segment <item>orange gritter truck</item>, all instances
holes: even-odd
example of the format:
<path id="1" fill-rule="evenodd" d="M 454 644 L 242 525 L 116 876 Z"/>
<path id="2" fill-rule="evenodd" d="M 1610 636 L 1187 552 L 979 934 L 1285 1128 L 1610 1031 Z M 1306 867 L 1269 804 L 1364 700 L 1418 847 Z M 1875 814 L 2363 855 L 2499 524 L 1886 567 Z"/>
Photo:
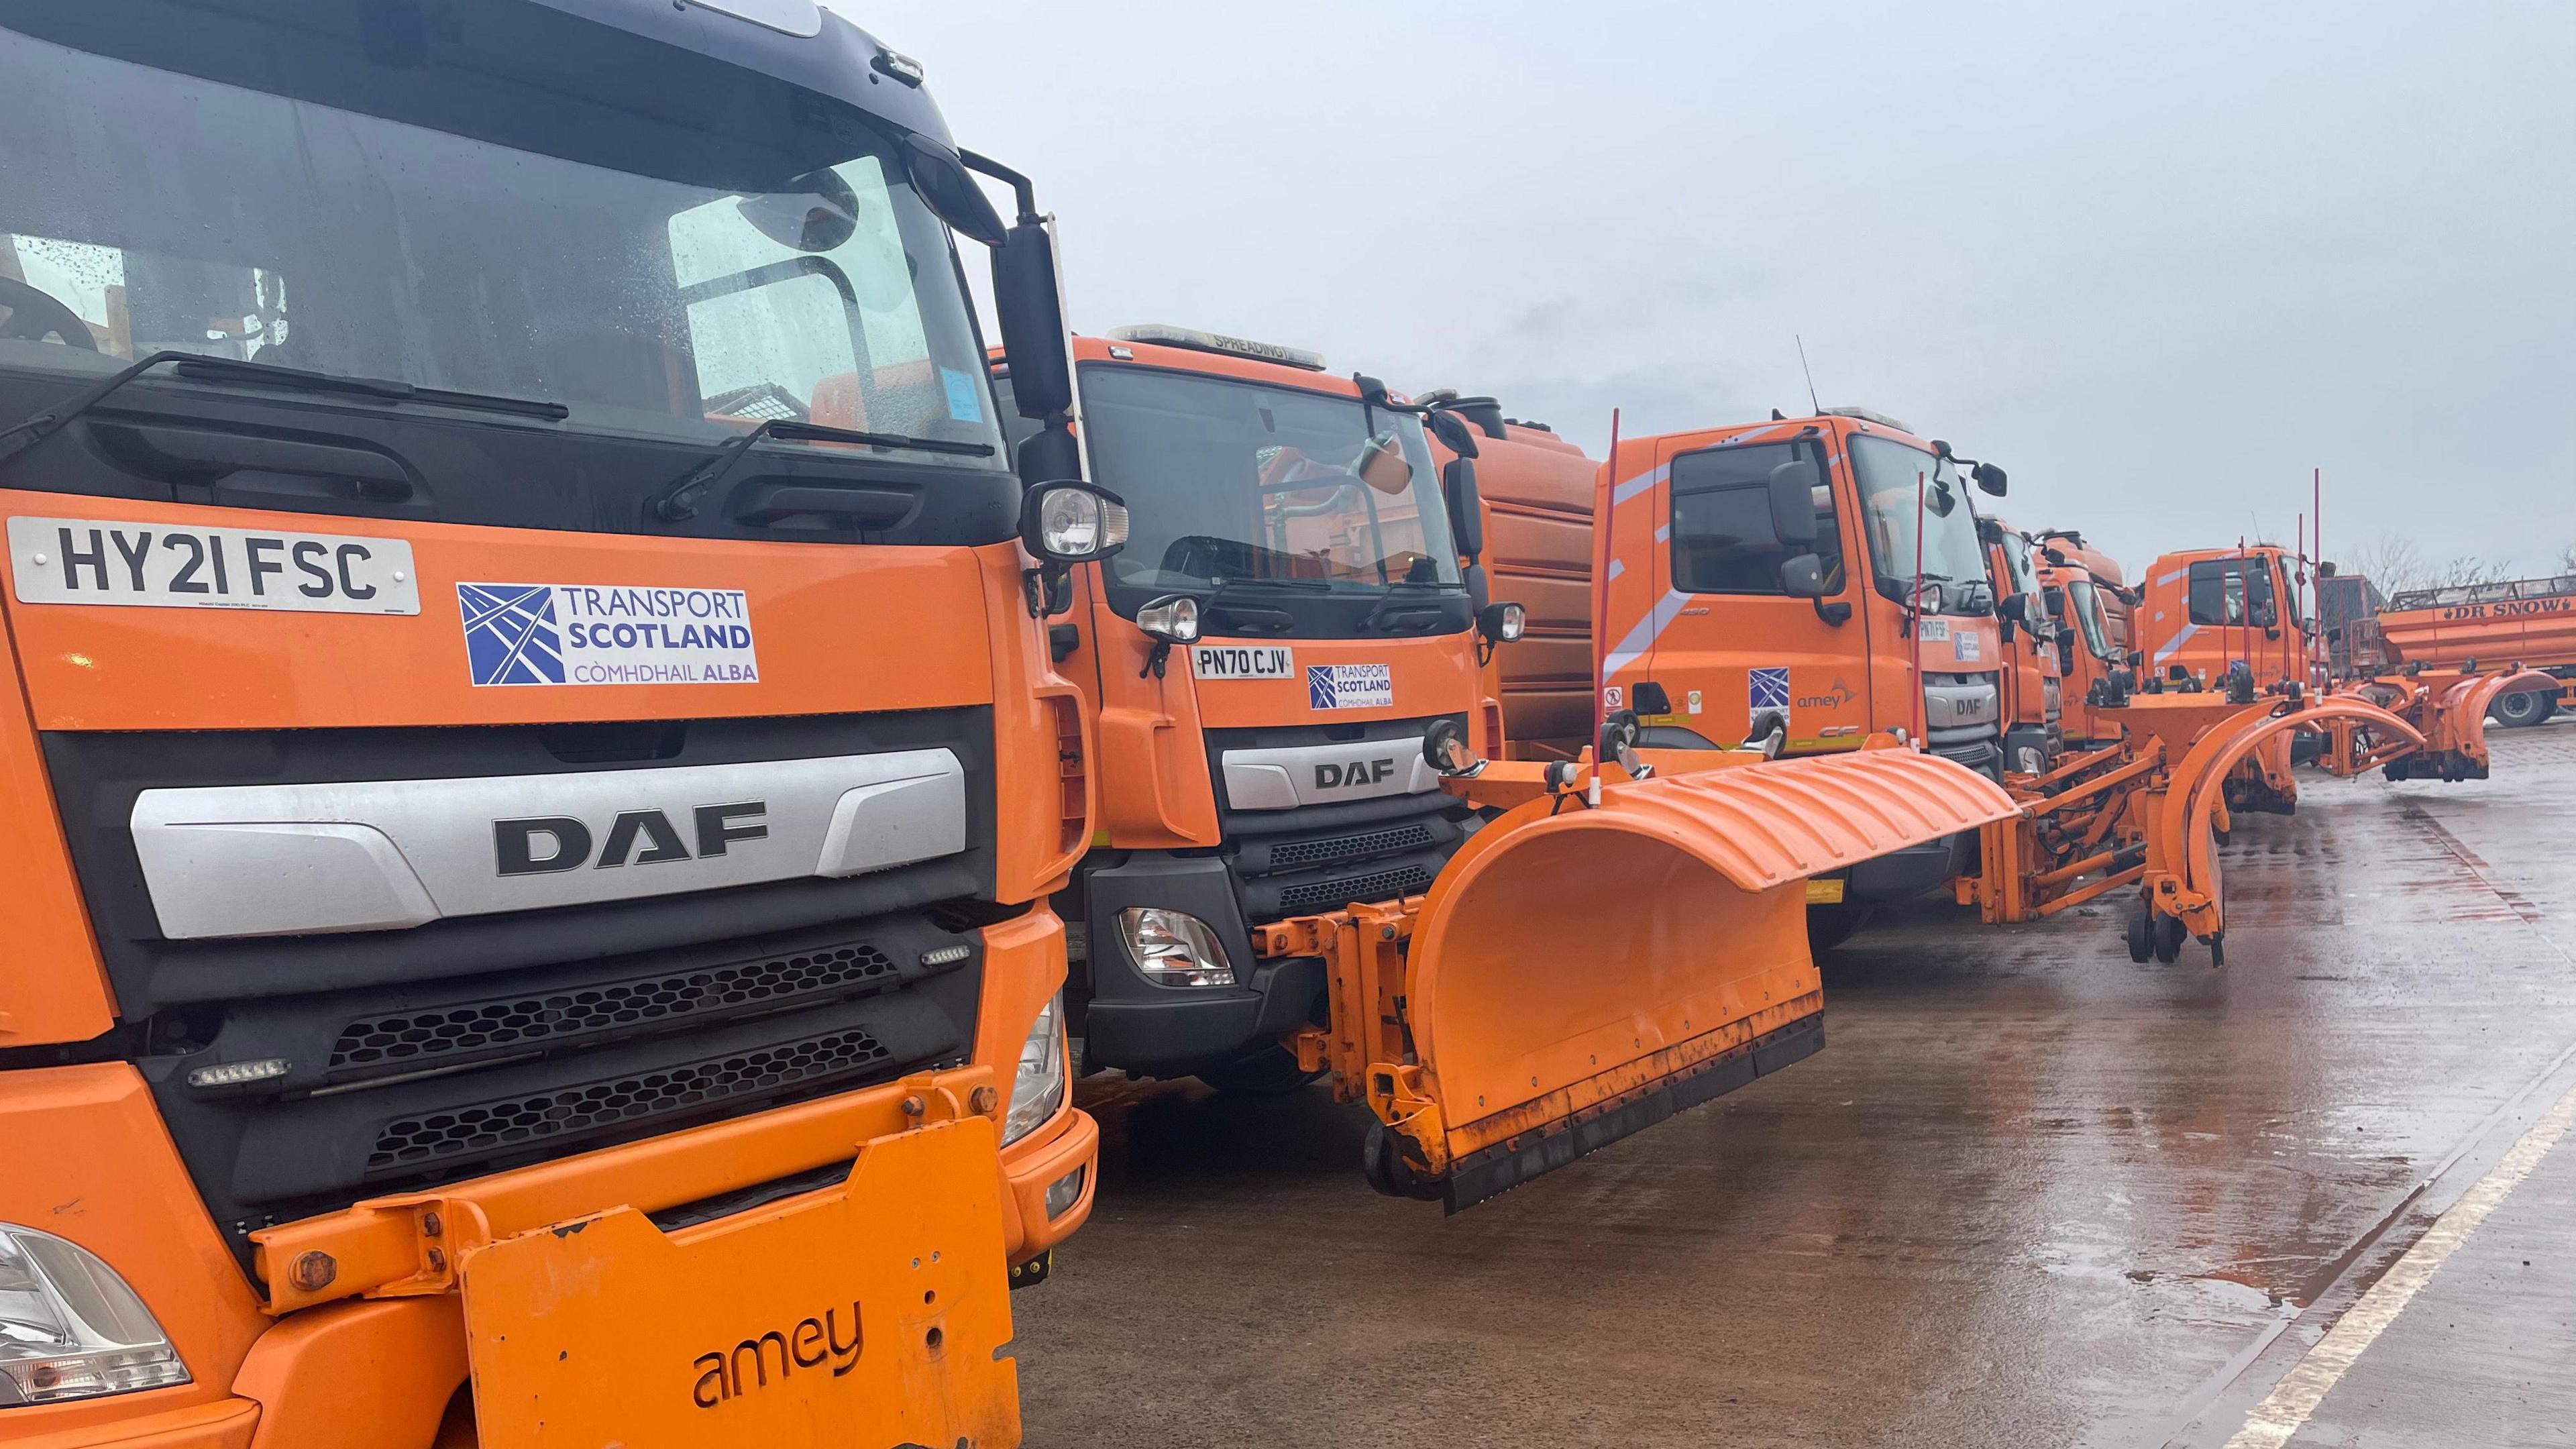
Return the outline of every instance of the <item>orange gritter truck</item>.
<path id="1" fill-rule="evenodd" d="M 1021 382 L 1044 427 L 1012 472 L 950 228 L 992 246 L 1001 325 L 1034 358 L 1063 341 L 1049 237 L 1017 177 L 954 148 L 913 62 L 820 10 L 657 5 L 243 0 L 222 4 L 14 4 L 0 27 L 0 575 L 0 876 L 0 1440 L 42 1446 L 1017 1443 L 1008 1285 L 1033 1281 L 1090 1209 L 1096 1129 L 1068 1099 L 1061 925 L 1048 903 L 1089 840 L 1094 756 L 1079 695 L 1050 662 L 1039 602 L 1124 533 L 1116 500 L 1071 478 L 1069 378 Z M 1019 220 L 1005 226 L 969 168 L 1018 184 Z"/>
<path id="2" fill-rule="evenodd" d="M 1065 908 L 1087 924 L 1081 987 L 1086 1063 L 1160 1075 L 1190 1071 L 1228 1090 L 1281 1091 L 1318 1076 L 1375 1116 L 1360 1168 L 1378 1190 L 1463 1208 L 1812 1052 L 1822 1044 L 1823 995 L 1802 924 L 1809 880 L 1971 829 L 2012 809 L 1999 788 L 1945 761 L 1894 748 L 1776 765 L 1758 753 L 1655 751 L 1590 709 L 1566 758 L 1504 759 L 1500 710 L 1479 669 L 1490 650 L 1517 642 L 1524 606 L 1493 596 L 1479 487 L 1480 407 L 1445 395 L 1415 401 L 1294 347 L 1155 325 L 1077 340 L 1081 433 L 1091 476 L 1132 508 L 1136 535 L 1119 556 L 1078 571 L 1055 637 L 1065 668 L 1097 695 L 1103 822 Z"/>

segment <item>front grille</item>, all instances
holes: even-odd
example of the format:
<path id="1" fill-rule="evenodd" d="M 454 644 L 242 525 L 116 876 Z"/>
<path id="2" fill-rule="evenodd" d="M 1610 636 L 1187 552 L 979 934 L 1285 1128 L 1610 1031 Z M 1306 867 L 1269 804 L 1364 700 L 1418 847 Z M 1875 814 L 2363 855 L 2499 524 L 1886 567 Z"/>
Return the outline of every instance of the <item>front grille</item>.
<path id="1" fill-rule="evenodd" d="M 1428 848 L 1439 843 L 1430 825 L 1416 824 L 1358 834 L 1290 842 L 1269 847 L 1269 862 L 1274 871 L 1331 863 Z"/>
<path id="2" fill-rule="evenodd" d="M 520 1043 L 580 1037 L 713 1012 L 725 1012 L 894 978 L 896 962 L 871 943 L 857 942 L 697 971 L 664 973 L 555 993 L 519 995 L 359 1020 L 343 1028 L 328 1058 L 327 1073 L 430 1059 Z"/>
<path id="3" fill-rule="evenodd" d="M 420 1166 L 455 1155 L 482 1155 L 517 1144 L 673 1114 L 707 1103 L 767 1093 L 837 1075 L 863 1071 L 893 1055 L 867 1031 L 854 1028 L 768 1048 L 387 1123 L 377 1135 L 366 1165 L 369 1174 Z"/>
<path id="4" fill-rule="evenodd" d="M 1431 869 L 1417 865 L 1330 880 L 1299 883 L 1285 887 L 1280 894 L 1282 914 L 1293 915 L 1340 908 L 1356 902 L 1374 902 L 1401 898 L 1427 889 L 1435 875 Z"/>

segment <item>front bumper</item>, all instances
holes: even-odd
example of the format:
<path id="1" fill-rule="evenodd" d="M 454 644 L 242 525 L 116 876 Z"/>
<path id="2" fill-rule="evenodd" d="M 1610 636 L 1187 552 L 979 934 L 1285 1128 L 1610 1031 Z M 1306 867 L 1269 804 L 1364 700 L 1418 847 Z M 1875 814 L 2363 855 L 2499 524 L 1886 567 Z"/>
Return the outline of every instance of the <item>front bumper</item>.
<path id="1" fill-rule="evenodd" d="M 1276 1041 L 1309 1021 L 1326 987 L 1321 960 L 1255 961 L 1230 869 L 1223 859 L 1136 851 L 1120 862 L 1084 873 L 1092 993 L 1082 1030 L 1085 1064 L 1171 1078 L 1231 1060 L 1259 1045 Z M 1116 925 L 1119 912 L 1134 905 L 1183 911 L 1209 923 L 1238 973 L 1234 988 L 1171 988 L 1146 980 L 1132 958 Z"/>

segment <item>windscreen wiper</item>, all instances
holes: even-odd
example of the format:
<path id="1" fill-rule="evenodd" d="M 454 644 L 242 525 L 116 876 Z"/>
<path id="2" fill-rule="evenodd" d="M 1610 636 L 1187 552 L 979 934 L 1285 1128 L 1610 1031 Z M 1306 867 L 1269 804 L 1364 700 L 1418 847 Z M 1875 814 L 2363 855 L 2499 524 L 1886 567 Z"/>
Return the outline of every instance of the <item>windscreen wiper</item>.
<path id="1" fill-rule="evenodd" d="M 923 438 L 835 427 L 793 419 L 768 418 L 741 436 L 725 441 L 653 501 L 649 511 L 660 520 L 677 522 L 695 517 L 701 498 L 715 487 L 756 444 L 767 438 L 832 442 L 973 456 L 991 456 L 995 451 L 992 444 Z"/>
<path id="2" fill-rule="evenodd" d="M 278 365 L 171 350 L 149 354 L 1 432 L 0 439 L 19 438 L 9 457 L 27 451 L 142 374 L 164 363 L 173 363 L 175 373 L 186 379 L 261 384 L 314 392 L 338 393 L 559 420 L 570 415 L 567 406 L 556 402 L 416 386 L 397 380 L 336 375 Z"/>

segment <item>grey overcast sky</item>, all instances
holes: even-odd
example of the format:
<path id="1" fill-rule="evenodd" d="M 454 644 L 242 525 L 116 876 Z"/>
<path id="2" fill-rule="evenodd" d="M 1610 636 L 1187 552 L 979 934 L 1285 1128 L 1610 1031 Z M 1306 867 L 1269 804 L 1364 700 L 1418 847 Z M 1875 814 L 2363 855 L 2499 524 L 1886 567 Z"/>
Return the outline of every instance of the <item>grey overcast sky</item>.
<path id="1" fill-rule="evenodd" d="M 2554 572 L 2576 522 L 2576 4 L 2565 0 L 2322 3 L 1637 5 L 1049 4 L 833 0 L 888 45 L 918 57 L 960 141 L 1030 172 L 1062 225 L 1069 306 L 1077 329 L 1162 320 L 1309 347 L 1402 388 L 1487 391 L 1600 453 L 1613 404 L 1632 434 L 1741 420 L 1806 402 L 1793 337 L 1803 334 L 1824 403 L 1868 405 L 2011 469 L 2016 525 L 2079 527 L 2135 570 L 2160 550 L 2292 533 L 2314 466 L 2324 469 L 2329 557 L 2394 533 L 2435 561 L 2469 553 Z"/>

